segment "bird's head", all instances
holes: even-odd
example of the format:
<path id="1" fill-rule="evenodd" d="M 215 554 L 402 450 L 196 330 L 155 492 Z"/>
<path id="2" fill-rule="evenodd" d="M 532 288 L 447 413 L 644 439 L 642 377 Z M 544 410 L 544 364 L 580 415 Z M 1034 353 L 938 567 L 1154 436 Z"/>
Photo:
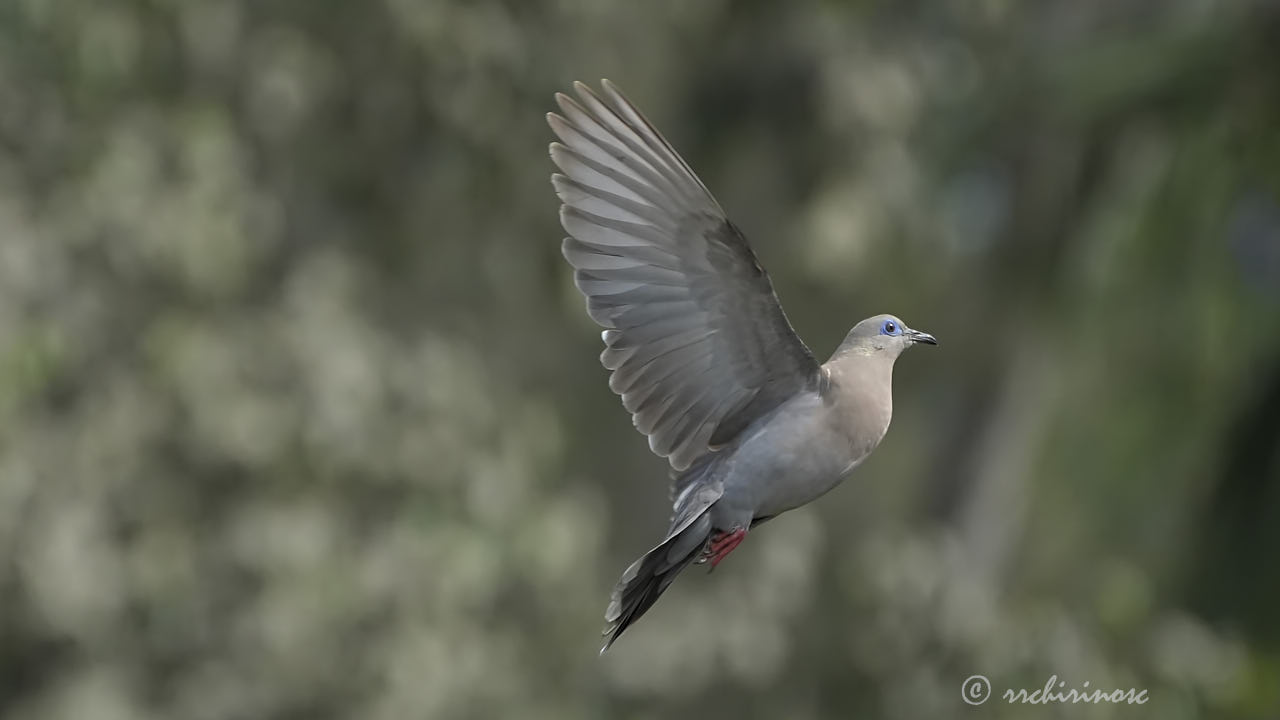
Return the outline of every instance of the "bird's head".
<path id="1" fill-rule="evenodd" d="M 867 355 L 882 354 L 889 359 L 894 359 L 907 348 L 918 343 L 937 345 L 936 339 L 930 334 L 910 328 L 898 318 L 892 315 L 882 314 L 865 319 L 855 325 L 850 331 L 838 350 L 837 354 L 848 352 Z"/>

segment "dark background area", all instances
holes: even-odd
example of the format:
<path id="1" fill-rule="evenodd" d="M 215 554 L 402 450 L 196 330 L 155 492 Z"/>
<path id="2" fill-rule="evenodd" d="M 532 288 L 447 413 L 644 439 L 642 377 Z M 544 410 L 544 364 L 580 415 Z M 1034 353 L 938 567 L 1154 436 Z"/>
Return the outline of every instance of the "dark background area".
<path id="1" fill-rule="evenodd" d="M 0 715 L 9 718 L 708 718 L 991 717 L 1260 718 L 1280 715 L 1280 6 L 1271 1 L 903 2 L 443 2 L 14 0 L 0 5 Z M 898 362 L 895 422 L 881 448 L 838 491 L 759 530 L 710 578 L 691 572 L 603 658 L 596 657 L 602 612 L 618 572 L 660 537 L 666 521 L 666 473 L 607 387 L 598 338 L 562 260 L 544 117 L 555 91 L 603 77 L 614 79 L 669 137 L 752 241 L 799 333 L 823 359 L 858 318 L 890 311 L 942 341 Z M 988 675 L 995 690 L 1041 687 L 1052 674 L 1074 687 L 1149 689 L 1146 706 L 965 706 L 959 686 L 971 674 Z"/>

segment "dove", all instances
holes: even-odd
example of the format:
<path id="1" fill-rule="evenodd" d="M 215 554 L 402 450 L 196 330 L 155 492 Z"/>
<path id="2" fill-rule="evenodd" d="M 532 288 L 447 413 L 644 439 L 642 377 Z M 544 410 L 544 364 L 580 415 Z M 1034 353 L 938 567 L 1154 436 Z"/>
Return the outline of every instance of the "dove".
<path id="1" fill-rule="evenodd" d="M 559 92 L 555 97 L 559 110 L 546 116 L 557 141 L 550 144 L 550 157 L 559 170 L 551 176 L 566 234 L 561 247 L 591 319 L 603 328 L 601 363 L 610 372 L 609 384 L 656 455 L 668 460 L 673 511 L 665 538 L 623 571 L 606 608 L 603 653 L 656 602 L 683 569 L 697 562 L 716 567 L 761 523 L 817 499 L 841 483 L 882 442 L 892 417 L 892 373 L 897 357 L 910 346 L 938 343 L 932 335 L 909 327 L 897 317 L 883 313 L 857 322 L 827 361 L 819 364 L 788 322 L 768 276 L 744 236 L 681 156 L 614 84 L 605 79 L 599 93 L 581 82 L 574 85 L 575 98 Z"/>

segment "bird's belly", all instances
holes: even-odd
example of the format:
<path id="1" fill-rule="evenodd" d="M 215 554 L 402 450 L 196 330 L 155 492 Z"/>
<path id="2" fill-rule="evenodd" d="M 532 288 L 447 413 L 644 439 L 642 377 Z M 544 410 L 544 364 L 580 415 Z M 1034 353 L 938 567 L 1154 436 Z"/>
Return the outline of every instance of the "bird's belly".
<path id="1" fill-rule="evenodd" d="M 760 517 L 775 515 L 804 505 L 817 499 L 839 485 L 857 463 L 840 463 L 824 462 L 821 458 L 798 458 L 789 468 L 779 468 L 777 473 L 772 479 L 764 478 L 757 499 L 756 515 Z"/>
<path id="2" fill-rule="evenodd" d="M 750 519 L 775 515 L 811 502 L 837 486 L 862 459 L 854 458 L 846 440 L 819 433 L 795 433 L 793 442 L 785 443 L 749 440 L 737 448 L 726 468 L 724 493 L 722 503 L 725 514 L 734 516 L 731 525 L 739 525 Z"/>

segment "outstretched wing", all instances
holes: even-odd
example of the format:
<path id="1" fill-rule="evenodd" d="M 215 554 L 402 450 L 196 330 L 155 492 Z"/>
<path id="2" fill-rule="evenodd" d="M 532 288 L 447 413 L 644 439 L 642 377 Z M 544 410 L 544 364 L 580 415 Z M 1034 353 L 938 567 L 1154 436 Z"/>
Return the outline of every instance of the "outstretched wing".
<path id="1" fill-rule="evenodd" d="M 610 383 L 655 453 L 668 459 L 674 470 L 683 470 L 712 447 L 726 443 L 750 423 L 814 381 L 819 366 L 786 319 L 769 280 L 746 241 L 688 165 L 628 100 L 606 79 L 601 97 L 581 83 L 575 84 L 578 99 L 556 94 L 563 115 L 548 113 L 548 122 L 560 141 L 550 144 L 551 157 L 562 173 L 552 174 L 552 183 L 562 202 L 561 221 L 568 234 L 561 249 L 575 271 L 575 283 L 586 298 L 588 314 L 605 329 L 602 362 L 612 372 Z"/>

